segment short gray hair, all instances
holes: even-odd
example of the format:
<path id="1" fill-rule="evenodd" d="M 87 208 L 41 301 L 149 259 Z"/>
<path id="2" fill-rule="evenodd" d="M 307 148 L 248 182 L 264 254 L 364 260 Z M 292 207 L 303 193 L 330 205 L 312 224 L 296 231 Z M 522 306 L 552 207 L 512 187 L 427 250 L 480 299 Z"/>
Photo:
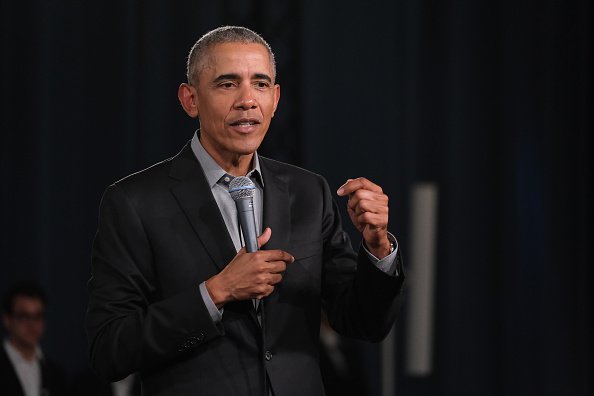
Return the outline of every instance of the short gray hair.
<path id="1" fill-rule="evenodd" d="M 237 26 L 222 26 L 206 33 L 193 45 L 188 56 L 186 76 L 189 84 L 193 84 L 195 78 L 202 69 L 204 60 L 209 49 L 218 44 L 229 43 L 242 43 L 247 44 L 254 43 L 264 45 L 269 54 L 273 70 L 273 81 L 276 76 L 276 70 L 275 57 L 269 44 L 258 34 L 248 28 Z"/>

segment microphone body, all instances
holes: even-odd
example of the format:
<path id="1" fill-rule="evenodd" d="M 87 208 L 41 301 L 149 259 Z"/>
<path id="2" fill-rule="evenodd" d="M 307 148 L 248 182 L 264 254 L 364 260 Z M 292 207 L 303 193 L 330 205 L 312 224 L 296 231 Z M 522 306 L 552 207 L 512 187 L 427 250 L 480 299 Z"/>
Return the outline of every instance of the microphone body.
<path id="1" fill-rule="evenodd" d="M 240 199 L 235 201 L 238 213 L 239 222 L 245 243 L 246 251 L 249 252 L 255 252 L 258 250 L 256 230 L 254 210 L 253 207 L 253 197 Z"/>
<path id="2" fill-rule="evenodd" d="M 229 185 L 229 192 L 235 202 L 237 209 L 239 223 L 245 244 L 246 252 L 255 252 L 258 250 L 257 235 L 253 203 L 253 195 L 256 188 L 252 181 L 247 177 L 241 176 L 233 179 Z"/>

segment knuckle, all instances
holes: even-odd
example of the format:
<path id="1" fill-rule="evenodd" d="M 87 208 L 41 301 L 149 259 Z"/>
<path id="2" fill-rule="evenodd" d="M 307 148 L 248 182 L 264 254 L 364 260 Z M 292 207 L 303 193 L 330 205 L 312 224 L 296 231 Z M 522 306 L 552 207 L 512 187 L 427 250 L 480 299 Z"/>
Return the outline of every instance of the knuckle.
<path id="1" fill-rule="evenodd" d="M 360 215 L 360 219 L 362 222 L 369 223 L 371 224 L 373 221 L 372 216 L 369 212 L 365 212 Z"/>
<path id="2" fill-rule="evenodd" d="M 256 281 L 260 284 L 265 284 L 267 282 L 268 276 L 266 273 L 263 273 L 259 274 Z"/>

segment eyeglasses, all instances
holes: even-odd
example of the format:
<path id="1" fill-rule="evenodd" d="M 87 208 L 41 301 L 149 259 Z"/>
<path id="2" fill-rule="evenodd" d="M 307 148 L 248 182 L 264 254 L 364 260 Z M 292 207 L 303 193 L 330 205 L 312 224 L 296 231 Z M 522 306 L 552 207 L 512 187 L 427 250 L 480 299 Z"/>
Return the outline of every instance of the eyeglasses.
<path id="1" fill-rule="evenodd" d="M 14 320 L 24 322 L 38 322 L 44 320 L 45 316 L 44 313 L 35 313 L 19 312 L 15 312 L 11 315 Z"/>

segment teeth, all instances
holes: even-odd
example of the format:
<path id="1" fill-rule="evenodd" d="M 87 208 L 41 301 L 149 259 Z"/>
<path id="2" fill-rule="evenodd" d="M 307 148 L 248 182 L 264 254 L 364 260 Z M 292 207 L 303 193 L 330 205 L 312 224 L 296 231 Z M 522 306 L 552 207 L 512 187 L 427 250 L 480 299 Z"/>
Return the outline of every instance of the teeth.
<path id="1" fill-rule="evenodd" d="M 252 122 L 240 122 L 236 123 L 236 125 L 241 126 L 246 126 L 253 125 L 256 123 Z"/>

